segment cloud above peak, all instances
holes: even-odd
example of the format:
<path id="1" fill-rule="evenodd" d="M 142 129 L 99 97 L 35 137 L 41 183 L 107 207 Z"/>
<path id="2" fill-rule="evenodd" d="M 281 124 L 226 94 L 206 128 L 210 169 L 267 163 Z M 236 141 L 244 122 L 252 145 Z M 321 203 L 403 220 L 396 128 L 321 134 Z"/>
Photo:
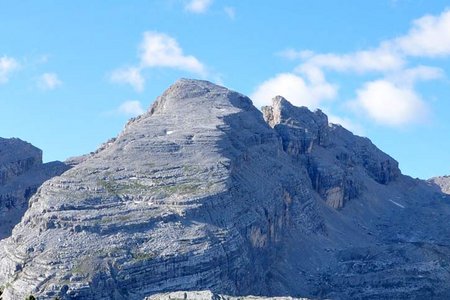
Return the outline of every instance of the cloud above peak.
<path id="1" fill-rule="evenodd" d="M 345 53 L 319 53 L 309 50 L 300 50 L 288 49 L 278 53 L 278 55 L 287 59 L 300 61 L 299 65 L 293 70 L 294 74 L 312 79 L 320 80 L 323 85 L 334 86 L 337 92 L 338 85 L 327 81 L 327 75 L 331 73 L 345 73 L 354 80 L 362 81 L 359 88 L 354 91 L 355 96 L 353 100 L 348 103 L 358 114 L 354 117 L 363 119 L 365 117 L 380 124 L 392 127 L 403 127 L 411 124 L 423 122 L 431 112 L 431 108 L 416 90 L 415 86 L 418 82 L 441 79 L 445 77 L 445 72 L 440 68 L 421 64 L 421 59 L 425 59 L 426 63 L 430 63 L 430 59 L 450 57 L 450 10 L 448 9 L 437 15 L 427 15 L 413 21 L 410 29 L 406 34 L 383 41 L 377 47 Z M 312 100 L 303 100 L 304 103 L 313 102 L 318 102 L 321 98 L 310 96 Z M 298 90 L 302 84 L 297 83 L 294 88 Z M 380 78 L 373 79 L 374 74 Z"/>
<path id="2" fill-rule="evenodd" d="M 405 35 L 386 43 L 390 47 L 396 48 L 403 52 L 405 55 L 414 56 L 431 57 L 446 56 L 450 55 L 450 10 L 448 9 L 437 16 L 429 15 L 425 16 L 413 21 L 413 25 L 409 32 Z"/>
<path id="3" fill-rule="evenodd" d="M 450 10 L 446 10 L 441 14 L 437 16 L 428 15 L 413 21 L 412 27 L 406 35 L 384 41 L 376 48 L 341 54 L 331 53 L 318 53 L 308 50 L 297 51 L 293 49 L 288 49 L 279 53 L 280 56 L 293 60 L 303 60 L 302 64 L 297 68 L 301 69 L 305 65 L 312 65 L 316 67 L 339 72 L 353 72 L 357 73 L 374 72 L 390 72 L 404 68 L 407 64 L 408 57 L 437 57 L 450 56 Z"/>
<path id="4" fill-rule="evenodd" d="M 352 104 L 354 109 L 363 112 L 376 122 L 380 124 L 396 127 L 401 127 L 413 123 L 420 123 L 425 121 L 428 117 L 429 109 L 425 102 L 421 98 L 412 88 L 397 85 L 387 80 L 378 80 L 365 83 L 363 87 L 357 90 L 357 95 L 356 99 Z"/>
<path id="5" fill-rule="evenodd" d="M 440 68 L 428 66 L 420 65 L 415 67 L 405 69 L 395 72 L 386 75 L 386 78 L 390 81 L 399 84 L 407 86 L 414 86 L 417 82 L 434 80 L 443 78 L 445 75 L 444 71 Z"/>
<path id="6" fill-rule="evenodd" d="M 396 53 L 384 48 L 376 48 L 378 49 L 359 51 L 347 54 L 336 54 L 332 53 L 324 54 L 317 54 L 310 52 L 304 63 L 297 68 L 301 70 L 304 65 L 311 65 L 320 68 L 341 72 L 353 72 L 357 73 L 374 72 L 383 72 L 395 70 L 402 68 L 405 64 L 403 58 Z M 303 55 L 305 57 L 304 51 L 302 51 Z"/>
<path id="7" fill-rule="evenodd" d="M 297 106 L 306 106 L 312 108 L 317 108 L 321 102 L 320 101 L 333 99 L 337 93 L 337 87 L 326 82 L 313 78 L 305 79 L 302 77 L 292 73 L 281 73 L 265 81 L 258 86 L 252 94 L 251 97 L 255 106 L 259 108 L 265 105 L 270 105 L 272 98 L 278 95 L 282 96 L 288 100 L 293 104 Z"/>
<path id="8" fill-rule="evenodd" d="M 195 74 L 203 78 L 207 77 L 209 73 L 206 66 L 198 59 L 194 55 L 186 55 L 176 39 L 167 34 L 154 31 L 148 31 L 143 33 L 143 38 L 139 46 L 139 62 L 134 65 L 117 69 L 111 72 L 109 76 L 110 81 L 114 83 L 126 84 L 130 85 L 138 92 L 144 91 L 145 85 L 145 78 L 142 72 L 148 69 L 162 68 L 179 70 Z"/>
<path id="9" fill-rule="evenodd" d="M 194 73 L 198 75 L 205 76 L 207 72 L 205 66 L 195 57 L 191 55 L 184 55 L 183 50 L 175 39 L 167 34 L 151 31 L 144 33 L 144 37 L 140 47 L 140 51 L 141 67 L 163 67 L 174 68 Z"/>

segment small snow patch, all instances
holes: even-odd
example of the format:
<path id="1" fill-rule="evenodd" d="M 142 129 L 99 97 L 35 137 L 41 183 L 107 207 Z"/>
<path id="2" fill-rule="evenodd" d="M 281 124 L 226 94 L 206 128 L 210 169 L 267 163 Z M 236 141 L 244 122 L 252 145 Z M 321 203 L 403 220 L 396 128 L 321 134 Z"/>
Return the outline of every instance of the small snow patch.
<path id="1" fill-rule="evenodd" d="M 390 199 L 388 200 L 397 206 L 404 209 L 406 207 Z"/>

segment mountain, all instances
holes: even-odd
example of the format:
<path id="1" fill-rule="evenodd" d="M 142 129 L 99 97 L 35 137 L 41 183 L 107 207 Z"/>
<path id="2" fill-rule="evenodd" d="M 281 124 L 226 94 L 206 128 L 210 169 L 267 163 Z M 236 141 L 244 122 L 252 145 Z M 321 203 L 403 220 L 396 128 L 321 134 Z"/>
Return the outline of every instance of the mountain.
<path id="1" fill-rule="evenodd" d="M 42 299 L 140 299 L 162 292 L 206 290 L 225 295 L 285 296 L 340 299 L 401 299 L 450 298 L 450 267 L 449 197 L 429 183 L 402 175 L 395 160 L 375 147 L 368 139 L 356 136 L 340 126 L 329 123 L 324 113 L 294 106 L 281 97 L 275 97 L 272 106 L 262 108 L 263 114 L 245 96 L 205 81 L 183 79 L 173 85 L 158 98 L 148 112 L 130 121 L 118 137 L 109 141 L 93 154 L 74 160 L 73 168 L 45 183 L 31 199 L 29 208 L 9 238 L 0 242 L 0 285 L 4 286 L 3 299 L 20 299 L 32 293 Z"/>
<path id="2" fill-rule="evenodd" d="M 13 227 L 18 223 L 28 207 L 28 201 L 42 183 L 47 180 L 64 172 L 68 167 L 64 164 L 60 162 L 42 163 L 42 151 L 34 146 L 19 139 L 8 139 L 0 138 L 0 240 L 10 235 Z"/>

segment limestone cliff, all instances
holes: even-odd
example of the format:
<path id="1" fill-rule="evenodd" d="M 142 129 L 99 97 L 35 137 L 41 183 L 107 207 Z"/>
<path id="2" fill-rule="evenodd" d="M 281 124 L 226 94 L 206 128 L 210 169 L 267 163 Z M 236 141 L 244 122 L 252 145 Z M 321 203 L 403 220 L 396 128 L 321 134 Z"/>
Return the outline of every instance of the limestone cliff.
<path id="1" fill-rule="evenodd" d="M 346 202 L 353 198 L 357 198 L 364 190 L 362 179 L 368 177 L 381 184 L 385 185 L 396 179 L 401 174 L 397 162 L 374 146 L 369 139 L 356 136 L 341 126 L 328 123 L 328 117 L 320 110 L 312 112 L 305 107 L 295 107 L 282 97 L 278 96 L 273 99 L 273 105 L 262 108 L 265 120 L 276 130 L 281 137 L 284 151 L 290 155 L 299 167 L 306 166 L 310 178 L 314 188 L 329 205 L 335 208 L 342 208 Z"/>
<path id="2" fill-rule="evenodd" d="M 28 207 L 28 201 L 42 183 L 47 180 L 64 172 L 69 167 L 59 162 L 42 164 L 42 151 L 34 146 L 19 139 L 6 139 L 0 138 L 0 239 L 4 238 L 10 235 L 13 227 L 18 223 Z"/>

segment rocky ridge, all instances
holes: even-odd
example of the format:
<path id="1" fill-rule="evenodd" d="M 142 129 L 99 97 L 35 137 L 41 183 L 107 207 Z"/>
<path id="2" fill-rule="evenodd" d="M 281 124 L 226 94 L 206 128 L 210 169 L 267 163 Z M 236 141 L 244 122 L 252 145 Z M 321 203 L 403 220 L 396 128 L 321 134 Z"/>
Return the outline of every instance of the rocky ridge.
<path id="1" fill-rule="evenodd" d="M 0 241 L 0 285 L 4 286 L 4 299 L 18 299 L 32 293 L 42 299 L 140 299 L 166 291 L 189 290 L 207 290 L 224 295 L 296 296 L 339 299 L 363 298 L 370 299 L 444 298 L 450 297 L 450 236 L 447 224 L 450 216 L 449 197 L 433 188 L 428 183 L 402 175 L 396 161 L 376 148 L 368 139 L 355 136 L 340 126 L 329 124 L 325 114 L 295 107 L 281 97 L 276 97 L 272 106 L 263 108 L 264 115 L 253 106 L 251 100 L 240 94 L 204 81 L 180 80 L 168 89 L 145 114 L 129 122 L 122 133 L 93 154 L 74 161 L 74 167 L 60 176 L 46 182 L 30 201 L 30 207 L 10 238 Z"/>
<path id="2" fill-rule="evenodd" d="M 64 164 L 60 162 L 42 163 L 42 151 L 34 146 L 19 139 L 8 139 L 0 138 L 0 240 L 10 235 L 13 227 L 18 223 L 28 207 L 28 201 L 42 183 L 47 180 L 64 172 L 68 167 Z"/>
<path id="3" fill-rule="evenodd" d="M 305 107 L 295 107 L 282 97 L 278 96 L 273 99 L 273 105 L 262 107 L 264 118 L 269 125 L 276 130 L 282 140 L 283 150 L 295 160 L 299 167 L 306 167 L 311 181 L 316 192 L 331 206 L 335 208 L 342 208 L 346 202 L 358 197 L 363 189 L 363 183 L 361 179 L 369 177 L 380 184 L 385 185 L 398 178 L 401 174 L 397 161 L 381 151 L 366 138 L 356 136 L 341 126 L 329 123 L 326 115 L 320 110 L 312 112 Z"/>

